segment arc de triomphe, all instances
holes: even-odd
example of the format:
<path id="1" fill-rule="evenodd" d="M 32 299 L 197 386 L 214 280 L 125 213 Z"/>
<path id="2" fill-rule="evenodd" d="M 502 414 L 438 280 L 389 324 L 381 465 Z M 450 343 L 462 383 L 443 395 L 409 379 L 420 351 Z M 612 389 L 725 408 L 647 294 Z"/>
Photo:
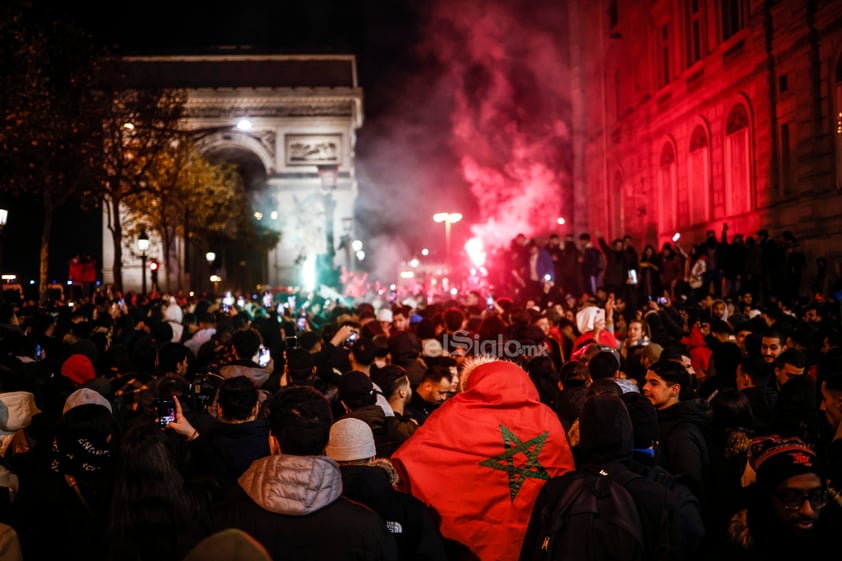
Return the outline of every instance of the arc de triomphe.
<path id="1" fill-rule="evenodd" d="M 187 90 L 187 127 L 196 132 L 197 143 L 203 152 L 252 170 L 247 189 L 260 195 L 252 200 L 255 219 L 265 220 L 267 228 L 281 232 L 280 244 L 264 256 L 261 284 L 305 286 L 313 280 L 316 258 L 325 259 L 331 231 L 335 248 L 354 237 L 354 204 L 358 191 L 354 167 L 355 133 L 363 123 L 362 92 L 357 82 L 356 61 L 354 55 L 285 55 L 215 54 L 184 56 L 146 56 L 126 57 L 131 78 L 141 85 Z M 127 288 L 140 287 L 140 262 L 130 262 L 132 240 L 124 240 L 124 283 Z M 104 235 L 103 263 L 114 262 L 110 235 Z M 334 266 L 349 266 L 350 251 L 337 251 L 334 258 Z M 111 282 L 112 270 L 103 270 L 105 283 Z M 155 256 L 153 239 L 149 256 Z M 184 253 L 183 239 L 177 252 Z M 180 264 L 169 263 L 175 269 Z"/>

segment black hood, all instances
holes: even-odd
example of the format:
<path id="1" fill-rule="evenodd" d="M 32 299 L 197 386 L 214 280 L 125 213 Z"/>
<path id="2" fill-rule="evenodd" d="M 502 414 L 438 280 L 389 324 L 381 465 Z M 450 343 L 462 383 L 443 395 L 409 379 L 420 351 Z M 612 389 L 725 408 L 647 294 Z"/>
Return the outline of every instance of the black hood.
<path id="1" fill-rule="evenodd" d="M 580 456 L 584 464 L 606 463 L 613 461 L 625 461 L 631 459 L 633 448 L 633 429 L 630 417 L 626 407 L 620 398 L 613 396 L 595 396 L 585 402 L 580 421 Z"/>

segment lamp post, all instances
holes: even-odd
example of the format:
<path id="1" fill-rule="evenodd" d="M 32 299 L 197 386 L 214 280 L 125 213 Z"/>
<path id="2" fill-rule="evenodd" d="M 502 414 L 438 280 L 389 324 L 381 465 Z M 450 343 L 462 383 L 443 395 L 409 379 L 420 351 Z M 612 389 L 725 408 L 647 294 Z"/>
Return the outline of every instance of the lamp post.
<path id="1" fill-rule="evenodd" d="M 334 238 L 334 215 L 336 203 L 334 199 L 334 193 L 337 185 L 338 171 L 338 165 L 319 165 L 318 170 L 321 182 L 321 190 L 325 212 L 326 228 L 326 237 L 327 251 L 323 268 L 323 280 L 329 285 L 334 285 L 334 259 L 335 255 Z"/>
<path id="2" fill-rule="evenodd" d="M 8 218 L 8 210 L 6 209 L 0 208 L 0 275 L 3 271 L 2 254 L 3 246 L 2 233 L 7 222 Z"/>
<path id="3" fill-rule="evenodd" d="M 147 291 L 146 278 L 146 272 L 147 250 L 149 249 L 150 241 L 145 228 L 142 228 L 137 240 L 137 248 L 141 255 L 142 268 L 141 270 L 142 288 L 141 292 L 144 297 Z"/>
<path id="4" fill-rule="evenodd" d="M 216 253 L 213 251 L 208 251 L 205 255 L 206 260 L 208 264 L 209 270 L 209 279 L 211 283 L 213 283 L 212 276 L 214 276 L 213 271 L 213 265 L 216 259 Z"/>
<path id="5" fill-rule="evenodd" d="M 446 264 L 448 272 L 450 272 L 451 266 L 451 225 L 462 220 L 463 216 L 461 213 L 447 212 L 439 212 L 434 215 L 433 218 L 436 223 L 440 223 L 444 222 L 445 226 L 446 246 Z"/>

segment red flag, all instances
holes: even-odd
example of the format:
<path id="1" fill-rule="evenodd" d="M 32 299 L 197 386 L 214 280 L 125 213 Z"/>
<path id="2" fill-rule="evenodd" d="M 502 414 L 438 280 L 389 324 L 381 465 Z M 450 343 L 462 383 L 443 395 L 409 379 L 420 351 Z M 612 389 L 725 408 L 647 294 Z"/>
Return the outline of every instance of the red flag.
<path id="1" fill-rule="evenodd" d="M 513 363 L 496 360 L 468 369 L 463 391 L 444 403 L 391 457 L 402 475 L 401 487 L 420 499 L 437 513 L 443 535 L 464 545 L 482 561 L 516 561 L 535 500 L 544 483 L 550 478 L 574 470 L 574 462 L 565 433 L 556 414 L 539 400 L 538 392 L 526 373 Z"/>

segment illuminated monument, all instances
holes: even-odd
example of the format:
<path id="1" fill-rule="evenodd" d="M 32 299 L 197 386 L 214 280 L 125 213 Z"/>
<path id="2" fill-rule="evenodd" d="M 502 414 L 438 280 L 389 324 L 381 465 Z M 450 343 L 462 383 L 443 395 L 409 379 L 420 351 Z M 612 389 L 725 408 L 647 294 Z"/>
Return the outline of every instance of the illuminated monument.
<path id="1" fill-rule="evenodd" d="M 255 217 L 272 230 L 282 232 L 279 246 L 263 255 L 252 255 L 246 271 L 238 271 L 244 277 L 227 284 L 227 288 L 253 287 L 257 284 L 301 286 L 314 282 L 318 265 L 323 270 L 344 265 L 344 252 L 335 252 L 341 236 L 353 236 L 354 206 L 358 191 L 354 162 L 355 134 L 363 122 L 362 93 L 357 81 L 356 58 L 352 55 L 281 55 L 215 54 L 187 56 L 142 56 L 126 58 L 132 80 L 142 86 L 181 89 L 188 91 L 186 127 L 196 132 L 194 138 L 203 154 L 238 165 L 243 172 Z M 171 267 L 203 271 L 204 251 L 220 249 L 195 247 L 185 252 L 184 240 L 179 240 L 178 259 Z M 104 235 L 103 263 L 112 263 L 111 235 Z M 133 281 L 131 266 L 124 271 L 127 288 Z M 235 259 L 244 264 L 248 248 L 238 248 L 242 253 Z M 110 282 L 110 269 L 103 270 L 105 283 Z M 193 279 L 191 285 L 201 288 L 205 281 Z M 174 270 L 174 278 L 182 277 L 184 270 Z"/>

